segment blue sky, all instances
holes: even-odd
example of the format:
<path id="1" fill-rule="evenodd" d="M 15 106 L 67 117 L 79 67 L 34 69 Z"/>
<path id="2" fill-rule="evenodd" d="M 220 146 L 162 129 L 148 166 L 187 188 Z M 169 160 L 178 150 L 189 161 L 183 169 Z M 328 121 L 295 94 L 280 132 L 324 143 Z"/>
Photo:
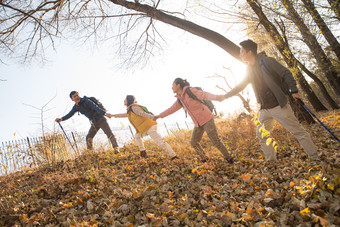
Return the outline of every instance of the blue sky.
<path id="1" fill-rule="evenodd" d="M 222 66 L 231 67 L 237 76 L 238 82 L 243 77 L 245 66 L 233 58 L 224 50 L 205 40 L 177 30 L 179 35 L 167 36 L 167 45 L 164 46 L 163 53 L 154 56 L 144 68 L 131 66 L 128 70 L 123 70 L 116 67 L 121 59 L 104 46 L 90 49 L 82 48 L 71 43 L 63 42 L 58 46 L 56 52 L 49 50 L 46 54 L 48 61 L 43 64 L 23 64 L 11 63 L 10 59 L 0 66 L 0 79 L 7 80 L 0 83 L 0 104 L 1 108 L 0 115 L 0 142 L 41 135 L 41 111 L 27 105 L 41 108 L 49 101 L 56 96 L 45 108 L 44 119 L 45 132 L 52 132 L 58 128 L 53 119 L 63 116 L 72 108 L 73 104 L 68 95 L 70 91 L 75 90 L 79 91 L 80 95 L 93 96 L 97 97 L 111 113 L 120 113 L 126 111 L 123 102 L 127 94 L 135 95 L 139 103 L 146 106 L 155 114 L 159 113 L 169 107 L 176 100 L 171 89 L 172 82 L 177 77 L 187 78 L 192 86 L 199 86 L 212 93 L 221 94 L 221 90 L 214 87 L 218 84 L 224 86 L 222 80 L 204 78 L 217 73 L 228 76 Z M 83 116 L 76 115 L 63 123 L 65 130 L 87 131 L 89 127 L 88 120 Z M 240 101 L 236 98 L 232 98 L 222 103 L 215 103 L 219 112 L 232 113 L 241 107 Z M 177 122 L 192 121 L 186 118 L 183 111 L 178 112 L 164 119 L 158 120 L 159 123 L 166 122 Z M 122 119 L 110 119 L 109 122 L 112 127 L 118 127 L 123 124 L 127 126 L 129 121 Z M 234 39 L 237 44 L 240 40 Z"/>

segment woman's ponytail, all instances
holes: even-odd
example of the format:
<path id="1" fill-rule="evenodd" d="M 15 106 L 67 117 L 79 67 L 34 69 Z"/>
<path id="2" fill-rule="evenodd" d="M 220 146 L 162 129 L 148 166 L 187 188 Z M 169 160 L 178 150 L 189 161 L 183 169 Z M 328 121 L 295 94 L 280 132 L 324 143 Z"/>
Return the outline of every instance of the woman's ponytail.
<path id="1" fill-rule="evenodd" d="M 190 86 L 190 83 L 185 79 L 180 78 L 176 78 L 174 81 L 174 83 L 178 85 L 179 83 L 180 85 L 180 87 L 183 88 L 186 86 Z"/>

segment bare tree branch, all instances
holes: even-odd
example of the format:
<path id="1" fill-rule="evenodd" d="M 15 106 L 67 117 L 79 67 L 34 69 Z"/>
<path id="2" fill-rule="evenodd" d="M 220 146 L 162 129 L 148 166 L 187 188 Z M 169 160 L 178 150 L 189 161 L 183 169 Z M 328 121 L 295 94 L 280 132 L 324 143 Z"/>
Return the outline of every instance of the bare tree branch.
<path id="1" fill-rule="evenodd" d="M 23 103 L 23 105 L 25 105 L 29 107 L 33 108 L 40 111 L 40 116 L 42 135 L 43 136 L 45 135 L 44 124 L 44 113 L 49 111 L 54 108 L 52 108 L 45 110 L 45 106 L 46 107 L 56 98 L 57 94 L 57 92 L 50 100 L 41 107 L 36 107 L 32 105 Z"/>
<path id="2" fill-rule="evenodd" d="M 249 112 L 247 113 L 252 113 L 253 111 L 250 106 L 250 101 L 249 97 L 247 98 L 240 94 L 235 95 L 240 98 L 243 104 L 243 107 Z M 232 88 L 229 83 L 226 77 L 227 76 L 218 75 L 220 74 L 216 74 L 212 76 L 208 76 L 207 78 L 219 78 L 223 79 L 225 83 L 229 89 L 230 91 Z M 233 71 L 228 67 L 224 67 L 224 69 L 225 69 L 235 78 Z M 216 85 L 217 88 L 224 91 L 226 94 L 227 92 L 227 90 L 225 88 L 221 87 L 218 85 Z"/>

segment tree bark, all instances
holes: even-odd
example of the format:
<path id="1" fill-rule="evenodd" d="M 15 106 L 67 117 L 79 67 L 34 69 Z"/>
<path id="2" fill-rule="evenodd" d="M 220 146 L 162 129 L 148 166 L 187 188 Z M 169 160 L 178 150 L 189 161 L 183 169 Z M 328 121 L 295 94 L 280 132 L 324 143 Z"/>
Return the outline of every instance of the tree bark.
<path id="1" fill-rule="evenodd" d="M 337 19 L 340 20 L 340 4 L 339 0 L 328 0 L 329 3 L 333 12 L 335 13 Z"/>
<path id="2" fill-rule="evenodd" d="M 315 94 L 312 89 L 303 76 L 301 72 L 297 66 L 297 62 L 293 54 L 274 25 L 270 22 L 258 4 L 253 0 L 246 0 L 249 5 L 257 15 L 259 19 L 259 21 L 264 27 L 271 37 L 275 45 L 280 52 L 283 57 L 289 68 L 293 69 L 293 71 L 302 90 L 307 94 L 307 98 L 316 111 L 328 110 L 320 101 Z"/>
<path id="3" fill-rule="evenodd" d="M 148 5 L 137 3 L 139 2 L 131 2 L 123 0 L 108 0 L 117 5 L 119 5 L 132 10 L 145 13 L 147 16 L 186 31 L 205 39 L 215 44 L 223 49 L 230 54 L 236 59 L 241 60 L 239 55 L 240 49 L 237 45 L 228 39 L 218 33 L 213 31 L 186 20 L 167 14 Z"/>
<path id="4" fill-rule="evenodd" d="M 328 27 L 325 22 L 322 18 L 319 13 L 316 9 L 312 1 L 310 0 L 302 0 L 306 9 L 307 9 L 312 16 L 313 19 L 321 31 L 323 35 L 330 45 L 331 48 L 336 55 L 339 61 L 340 61 L 340 45 L 336 38 L 332 33 Z"/>
<path id="5" fill-rule="evenodd" d="M 324 97 L 327 101 L 333 110 L 334 109 L 338 109 L 340 108 L 339 106 L 333 99 L 330 95 L 325 86 L 319 78 L 305 67 L 300 61 L 296 60 L 297 61 L 300 68 L 303 71 L 311 78 L 315 81 Z"/>
<path id="6" fill-rule="evenodd" d="M 304 41 L 307 45 L 311 51 L 318 64 L 319 68 L 324 72 L 326 77 L 331 85 L 338 96 L 340 96 L 340 78 L 337 71 L 325 53 L 315 37 L 310 31 L 300 16 L 296 11 L 291 1 L 289 0 L 280 0 L 283 4 L 287 10 L 289 15 L 290 15 L 291 19 L 299 29 Z"/>

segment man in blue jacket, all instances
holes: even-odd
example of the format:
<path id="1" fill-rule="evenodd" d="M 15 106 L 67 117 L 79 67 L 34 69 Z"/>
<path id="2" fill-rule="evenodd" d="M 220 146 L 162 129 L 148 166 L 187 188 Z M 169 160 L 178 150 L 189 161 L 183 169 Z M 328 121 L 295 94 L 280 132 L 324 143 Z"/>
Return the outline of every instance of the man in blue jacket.
<path id="1" fill-rule="evenodd" d="M 282 80 L 286 83 L 289 91 L 294 99 L 301 99 L 295 80 L 290 70 L 282 65 L 273 58 L 266 56 L 264 52 L 257 54 L 257 44 L 251 40 L 247 40 L 240 43 L 240 56 L 242 60 L 248 63 L 247 74 L 245 79 L 238 85 L 225 95 L 225 99 L 237 94 L 245 88 L 250 83 L 252 84 L 257 100 L 260 106 L 259 120 L 261 124 L 257 127 L 257 137 L 259 138 L 260 144 L 265 156 L 266 160 L 270 162 L 276 162 L 277 160 L 276 153 L 272 145 L 267 146 L 266 144 L 267 136 L 262 137 L 260 129 L 263 125 L 266 130 L 270 132 L 273 128 L 274 120 L 276 120 L 296 137 L 308 155 L 311 160 L 317 160 L 318 158 L 317 150 L 307 131 L 304 129 L 296 118 L 288 102 L 287 91 L 282 90 Z M 266 65 L 271 70 L 269 71 L 264 68 L 264 60 Z"/>
<path id="2" fill-rule="evenodd" d="M 77 112 L 79 112 L 84 115 L 89 119 L 91 123 L 91 127 L 86 137 L 87 149 L 93 149 L 93 139 L 99 129 L 102 129 L 107 136 L 111 142 L 112 146 L 117 153 L 119 151 L 117 142 L 115 137 L 105 117 L 106 116 L 111 118 L 111 114 L 107 113 L 87 97 L 80 98 L 79 93 L 75 91 L 70 92 L 70 97 L 75 104 L 69 113 L 61 118 L 58 118 L 54 121 L 59 122 L 64 121 L 70 118 Z"/>

